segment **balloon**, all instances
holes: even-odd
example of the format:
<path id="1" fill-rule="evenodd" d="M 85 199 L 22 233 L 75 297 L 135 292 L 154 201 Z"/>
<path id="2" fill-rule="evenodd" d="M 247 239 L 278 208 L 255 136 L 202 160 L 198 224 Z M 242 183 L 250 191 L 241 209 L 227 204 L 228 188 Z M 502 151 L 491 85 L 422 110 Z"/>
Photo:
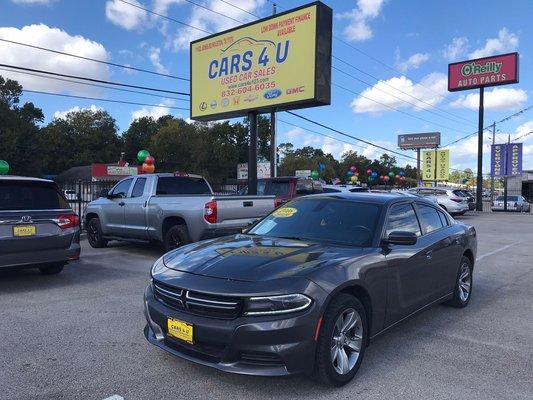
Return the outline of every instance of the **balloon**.
<path id="1" fill-rule="evenodd" d="M 356 181 L 358 180 L 356 176 L 352 176 L 350 179 L 352 183 L 358 182 Z"/>
<path id="2" fill-rule="evenodd" d="M 388 175 L 391 179 L 395 177 L 395 173 L 391 171 L 391 172 L 388 173 Z"/>
<path id="3" fill-rule="evenodd" d="M 145 163 L 149 165 L 154 165 L 155 161 L 155 158 L 153 156 L 149 155 L 145 158 L 144 163 Z"/>
<path id="4" fill-rule="evenodd" d="M 380 180 L 384 180 L 384 176 L 382 174 L 379 178 Z"/>
<path id="5" fill-rule="evenodd" d="M 347 174 L 348 177 L 350 177 L 354 175 L 355 174 L 351 171 L 348 171 Z"/>
<path id="6" fill-rule="evenodd" d="M 354 174 L 355 176 L 359 176 L 359 172 L 355 172 Z"/>
<path id="7" fill-rule="evenodd" d="M 7 175 L 7 174 L 9 171 L 9 164 L 4 160 L 0 160 L 0 175 Z"/>
<path id="8" fill-rule="evenodd" d="M 378 173 L 374 171 L 374 172 L 371 173 L 371 175 L 373 178 L 377 178 L 378 177 Z"/>
<path id="9" fill-rule="evenodd" d="M 395 179 L 399 180 L 401 177 L 398 173 L 395 177 Z"/>
<path id="10" fill-rule="evenodd" d="M 137 158 L 140 163 L 144 163 L 146 158 L 151 155 L 150 154 L 147 150 L 140 150 L 137 154 Z"/>
<path id="11" fill-rule="evenodd" d="M 311 173 L 311 178 L 314 179 L 318 179 L 319 175 L 319 172 L 315 170 L 314 169 Z"/>
<path id="12" fill-rule="evenodd" d="M 367 175 L 371 175 L 372 173 L 372 169 L 367 169 L 366 171 Z"/>
<path id="13" fill-rule="evenodd" d="M 400 173 L 399 173 L 401 177 L 404 177 L 405 176 L 405 172 L 404 171 L 400 171 Z"/>
<path id="14" fill-rule="evenodd" d="M 153 173 L 155 170 L 155 166 L 152 164 L 143 163 L 142 166 L 142 171 L 146 173 Z"/>
<path id="15" fill-rule="evenodd" d="M 358 169 L 354 166 L 352 166 L 351 165 L 350 170 L 355 173 L 357 170 Z"/>
<path id="16" fill-rule="evenodd" d="M 403 183 L 406 179 L 406 177 L 405 176 L 401 176 L 400 179 Z"/>
<path id="17" fill-rule="evenodd" d="M 387 182 L 390 180 L 390 177 L 386 175 L 385 177 L 384 175 L 384 181 Z"/>

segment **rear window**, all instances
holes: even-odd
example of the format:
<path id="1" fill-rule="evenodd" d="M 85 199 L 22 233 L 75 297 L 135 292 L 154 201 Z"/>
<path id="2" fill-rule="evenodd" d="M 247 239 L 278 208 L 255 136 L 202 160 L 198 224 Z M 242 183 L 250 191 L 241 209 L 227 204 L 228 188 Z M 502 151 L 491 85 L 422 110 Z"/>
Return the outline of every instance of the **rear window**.
<path id="1" fill-rule="evenodd" d="M 196 194 L 212 194 L 211 190 L 207 183 L 203 178 L 185 177 L 161 177 L 158 179 L 156 195 L 173 195 Z"/>
<path id="2" fill-rule="evenodd" d="M 69 204 L 60 193 L 55 184 L 46 182 L 30 181 L 22 181 L 0 180 L 0 211 L 15 210 L 37 210 L 60 209 L 66 209 L 70 208 Z"/>
<path id="3" fill-rule="evenodd" d="M 264 192 L 261 194 L 268 195 L 283 196 L 288 194 L 289 192 L 290 185 L 288 181 L 268 181 L 270 182 L 266 182 L 266 184 L 264 188 Z M 259 190 L 258 193 L 259 195 Z"/>

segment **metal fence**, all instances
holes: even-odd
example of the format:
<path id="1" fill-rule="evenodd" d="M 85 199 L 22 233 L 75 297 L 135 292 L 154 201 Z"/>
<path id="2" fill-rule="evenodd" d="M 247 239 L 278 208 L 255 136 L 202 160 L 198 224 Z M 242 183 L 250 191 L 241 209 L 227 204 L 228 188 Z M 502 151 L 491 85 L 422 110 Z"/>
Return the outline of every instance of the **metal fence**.
<path id="1" fill-rule="evenodd" d="M 64 182 L 59 184 L 60 191 L 62 191 L 73 210 L 81 217 L 83 214 L 88 203 L 98 198 L 102 190 L 105 189 L 110 190 L 118 181 L 100 181 L 102 182 L 85 181 L 77 180 L 79 181 Z"/>

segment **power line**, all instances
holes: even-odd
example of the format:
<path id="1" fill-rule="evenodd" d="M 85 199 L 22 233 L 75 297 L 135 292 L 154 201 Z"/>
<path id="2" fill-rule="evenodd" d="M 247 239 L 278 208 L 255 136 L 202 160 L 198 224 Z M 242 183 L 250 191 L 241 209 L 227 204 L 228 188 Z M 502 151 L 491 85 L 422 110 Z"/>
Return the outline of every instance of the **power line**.
<path id="1" fill-rule="evenodd" d="M 218 0 L 221 2 L 231 6 L 244 12 L 258 19 L 262 18 L 261 17 L 242 8 L 225 0 Z"/>
<path id="2" fill-rule="evenodd" d="M 125 0 L 117 0 L 123 3 L 144 11 L 157 16 L 174 22 L 183 25 L 197 30 L 208 34 L 214 33 L 206 30 L 189 24 L 170 17 L 166 15 L 158 13 L 154 11 L 133 3 L 129 2 Z"/>
<path id="3" fill-rule="evenodd" d="M 143 103 L 118 100 L 104 99 L 85 96 L 69 95 L 65 94 L 48 92 L 44 91 L 31 90 L 27 89 L 22 89 L 23 92 L 49 95 L 63 97 L 74 98 L 95 101 L 107 102 L 123 104 L 134 105 L 146 106 L 160 108 L 165 108 L 177 110 L 183 110 L 187 111 L 190 109 L 179 107 L 162 105 L 150 104 Z"/>
<path id="4" fill-rule="evenodd" d="M 188 96 L 191 95 L 188 93 L 168 90 L 149 87 L 115 82 L 102 80 L 91 78 L 65 74 L 29 68 L 16 66 L 7 64 L 0 64 L 0 67 L 5 67 L 20 70 L 39 73 L 67 78 L 71 78 L 110 85 L 119 86 L 152 91 L 166 93 Z"/>
<path id="5" fill-rule="evenodd" d="M 198 7 L 209 11 L 221 16 L 225 17 L 239 23 L 244 24 L 244 22 L 236 19 L 230 16 L 229 16 L 205 6 L 190 0 L 185 0 L 185 1 Z M 225 3 L 228 4 L 230 3 Z"/>
<path id="6" fill-rule="evenodd" d="M 519 139 L 526 137 L 532 134 L 533 134 L 533 130 L 531 131 L 514 138 L 512 141 L 514 142 Z"/>
<path id="7" fill-rule="evenodd" d="M 19 74 L 29 75 L 42 78 L 49 79 L 83 85 L 94 87 L 99 87 L 118 91 L 132 93 L 140 94 L 159 98 L 163 96 L 160 95 L 135 90 L 120 88 L 107 86 L 94 83 L 82 82 L 76 81 L 74 80 L 61 78 L 42 75 L 35 73 L 19 71 L 4 68 L 0 68 L 1 70 L 14 73 Z M 170 99 L 184 101 L 189 101 L 189 99 L 180 98 L 171 96 L 165 96 L 164 97 Z"/>
<path id="8" fill-rule="evenodd" d="M 78 55 L 57 50 L 15 41 L 2 38 L 0 38 L 0 42 L 1 41 L 12 44 L 23 46 L 53 53 L 72 57 L 85 60 L 103 64 L 126 69 L 134 71 L 146 73 L 164 77 L 172 78 L 178 80 L 189 81 L 188 78 L 181 77 L 169 74 L 161 73 L 154 71 L 122 64 L 115 63 L 93 58 Z"/>

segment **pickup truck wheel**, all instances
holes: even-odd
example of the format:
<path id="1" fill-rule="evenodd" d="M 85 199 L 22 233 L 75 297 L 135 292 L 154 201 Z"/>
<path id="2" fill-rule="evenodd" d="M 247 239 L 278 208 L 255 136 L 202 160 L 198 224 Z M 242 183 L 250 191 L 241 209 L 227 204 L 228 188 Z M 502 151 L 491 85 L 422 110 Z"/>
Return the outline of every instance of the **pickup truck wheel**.
<path id="1" fill-rule="evenodd" d="M 167 232 L 165 236 L 164 247 L 166 252 L 167 252 L 180 247 L 191 242 L 188 233 L 186 225 L 175 225 L 170 228 Z"/>
<path id="2" fill-rule="evenodd" d="M 87 231 L 87 236 L 89 244 L 94 248 L 102 248 L 107 246 L 108 240 L 104 239 L 102 234 L 100 222 L 98 218 L 93 218 L 88 221 L 86 229 Z"/>

